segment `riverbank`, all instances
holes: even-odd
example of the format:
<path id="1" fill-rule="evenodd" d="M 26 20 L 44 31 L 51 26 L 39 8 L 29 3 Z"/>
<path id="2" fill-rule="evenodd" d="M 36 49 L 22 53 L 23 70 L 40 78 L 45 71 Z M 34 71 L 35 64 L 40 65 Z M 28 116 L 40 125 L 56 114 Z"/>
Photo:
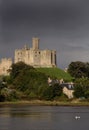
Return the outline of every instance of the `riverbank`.
<path id="1" fill-rule="evenodd" d="M 36 105 L 37 107 L 37 105 L 41 106 L 39 105 L 44 106 L 89 106 L 89 102 L 87 101 L 82 101 L 76 100 L 68 101 L 64 102 L 66 101 L 54 101 L 56 100 L 52 101 L 48 101 L 38 100 L 31 100 L 29 101 L 22 101 L 8 102 L 0 102 L 0 105 L 16 105 L 14 104 L 19 105 Z"/>

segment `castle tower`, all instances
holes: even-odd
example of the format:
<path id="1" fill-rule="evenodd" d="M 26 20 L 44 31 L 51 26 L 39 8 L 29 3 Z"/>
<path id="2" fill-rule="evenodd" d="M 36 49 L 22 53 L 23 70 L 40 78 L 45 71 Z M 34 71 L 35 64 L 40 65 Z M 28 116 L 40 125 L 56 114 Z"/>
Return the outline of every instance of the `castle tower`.
<path id="1" fill-rule="evenodd" d="M 32 38 L 32 40 L 33 50 L 38 50 L 39 48 L 39 38 Z"/>

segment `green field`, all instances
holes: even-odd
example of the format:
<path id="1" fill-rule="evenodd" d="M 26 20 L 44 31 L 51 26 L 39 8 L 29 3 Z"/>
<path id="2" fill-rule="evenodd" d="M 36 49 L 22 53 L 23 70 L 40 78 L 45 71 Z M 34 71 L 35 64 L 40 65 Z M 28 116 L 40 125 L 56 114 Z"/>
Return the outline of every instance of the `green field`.
<path id="1" fill-rule="evenodd" d="M 63 70 L 59 68 L 55 68 L 57 67 L 53 68 L 37 68 L 37 70 L 44 73 L 53 78 L 62 79 L 62 78 L 67 81 L 71 81 L 72 79 L 72 77 L 67 73 Z"/>

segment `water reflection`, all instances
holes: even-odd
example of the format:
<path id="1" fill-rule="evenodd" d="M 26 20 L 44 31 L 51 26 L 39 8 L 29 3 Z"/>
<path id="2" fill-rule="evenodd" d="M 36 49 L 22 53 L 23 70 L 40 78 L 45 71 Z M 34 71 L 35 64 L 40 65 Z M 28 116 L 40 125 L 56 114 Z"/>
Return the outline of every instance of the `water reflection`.
<path id="1" fill-rule="evenodd" d="M 88 124 L 89 118 L 89 107 L 67 107 L 49 106 L 38 106 L 20 105 L 13 105 L 9 106 L 0 106 L 0 130 L 68 130 L 84 130 L 84 129 L 88 130 L 89 128 L 89 122 Z M 76 120 L 75 117 L 76 115 L 82 117 L 78 120 Z"/>
<path id="2" fill-rule="evenodd" d="M 19 106 L 10 106 L 12 107 L 7 106 L 6 107 L 0 108 L 0 116 L 7 117 L 19 117 L 24 118 L 24 117 L 39 118 L 44 118 L 48 117 L 48 119 L 51 115 L 51 113 L 49 113 L 45 108 L 45 110 L 44 113 L 42 109 L 39 109 L 39 107 L 36 107 L 36 110 L 34 107 L 28 106 L 21 106 L 23 107 Z"/>

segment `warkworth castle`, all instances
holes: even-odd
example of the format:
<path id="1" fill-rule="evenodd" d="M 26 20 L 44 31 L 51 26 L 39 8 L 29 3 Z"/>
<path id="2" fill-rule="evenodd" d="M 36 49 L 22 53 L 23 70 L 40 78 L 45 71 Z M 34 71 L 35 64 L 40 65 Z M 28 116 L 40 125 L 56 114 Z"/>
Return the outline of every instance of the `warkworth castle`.
<path id="1" fill-rule="evenodd" d="M 39 47 L 39 38 L 32 38 L 32 48 L 30 48 L 25 45 L 24 48 L 20 49 L 16 49 L 15 52 L 14 59 L 14 63 L 20 62 L 21 61 L 36 68 L 36 67 L 40 68 L 41 67 L 56 67 L 56 51 L 54 50 L 47 50 L 49 49 L 44 50 L 40 50 Z M 0 60 L 0 75 L 7 75 L 9 74 L 8 69 L 10 69 L 12 64 L 13 63 L 11 58 L 4 58 Z"/>

